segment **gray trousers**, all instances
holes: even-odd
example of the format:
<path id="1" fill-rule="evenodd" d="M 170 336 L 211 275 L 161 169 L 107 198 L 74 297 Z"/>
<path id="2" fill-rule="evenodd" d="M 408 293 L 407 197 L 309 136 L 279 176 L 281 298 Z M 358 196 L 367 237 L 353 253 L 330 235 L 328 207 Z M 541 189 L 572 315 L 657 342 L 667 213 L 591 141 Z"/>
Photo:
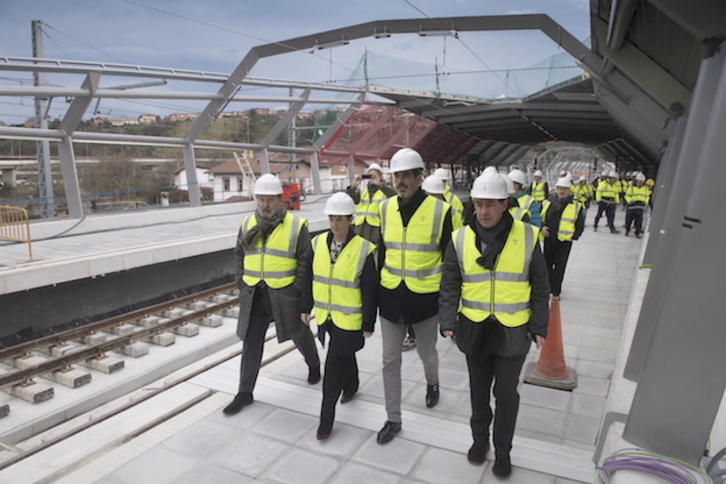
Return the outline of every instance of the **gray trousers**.
<path id="1" fill-rule="evenodd" d="M 402 344 L 406 335 L 406 325 L 403 321 L 393 322 L 381 317 L 383 372 L 383 379 L 387 420 L 395 422 L 401 422 L 401 399 L 402 387 L 401 378 Z M 436 344 L 438 337 L 438 315 L 415 324 L 416 340 L 416 348 L 423 365 L 426 379 L 428 385 L 433 385 L 439 382 L 438 376 L 439 362 L 438 353 L 436 349 Z"/>

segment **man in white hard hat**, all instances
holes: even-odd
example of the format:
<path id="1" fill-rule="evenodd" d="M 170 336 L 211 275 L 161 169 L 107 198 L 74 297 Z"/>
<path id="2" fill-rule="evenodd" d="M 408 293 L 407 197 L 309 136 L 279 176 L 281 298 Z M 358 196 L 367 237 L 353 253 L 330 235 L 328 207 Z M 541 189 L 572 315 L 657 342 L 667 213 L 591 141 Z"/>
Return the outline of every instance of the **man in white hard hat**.
<path id="1" fill-rule="evenodd" d="M 234 399 L 223 411 L 227 415 L 234 415 L 253 402 L 253 392 L 260 368 L 266 331 L 270 322 L 275 321 L 278 342 L 292 340 L 303 356 L 308 366 L 308 383 L 314 384 L 320 381 L 320 362 L 314 339 L 309 327 L 302 317 L 301 291 L 311 260 L 310 238 L 306 220 L 285 211 L 282 200 L 283 189 L 279 178 L 271 174 L 264 174 L 254 183 L 257 208 L 254 214 L 246 216 L 241 224 L 234 253 L 236 260 L 236 279 L 239 290 L 240 309 L 238 318 L 237 335 L 244 342 L 242 351 L 240 377 L 238 392 Z"/>
<path id="2" fill-rule="evenodd" d="M 580 204 L 573 197 L 571 193 L 571 182 L 569 177 L 559 178 L 556 184 L 556 193 L 543 203 L 542 212 L 542 228 L 541 232 L 544 238 L 544 255 L 549 275 L 550 286 L 553 297 L 559 299 L 566 267 L 573 241 L 578 240 L 584 229 L 584 220 Z"/>
<path id="3" fill-rule="evenodd" d="M 537 227 L 541 227 L 540 212 L 540 203 L 538 202 L 523 189 L 527 186 L 526 175 L 520 169 L 515 169 L 509 172 L 508 176 L 513 181 L 514 193 L 512 197 L 516 202 L 518 207 L 525 211 L 525 214 L 529 216 L 529 220 L 519 217 L 518 219 L 528 222 Z"/>
<path id="4" fill-rule="evenodd" d="M 447 183 L 450 179 L 449 171 L 443 168 L 438 168 L 434 171 L 433 175 L 441 179 L 444 186 L 444 192 L 442 198 L 447 203 L 452 206 L 453 212 L 451 213 L 458 213 L 460 219 L 464 211 L 464 206 L 459 197 L 451 191 L 451 186 Z"/>
<path id="5" fill-rule="evenodd" d="M 426 194 L 433 197 L 448 203 L 445 199 L 446 189 L 444 180 L 434 173 L 424 179 L 421 187 Z M 463 226 L 461 215 L 461 213 L 455 210 L 452 205 L 452 221 L 453 231 Z"/>
<path id="6" fill-rule="evenodd" d="M 608 179 L 599 183 L 596 192 L 596 200 L 598 203 L 598 211 L 594 223 L 594 231 L 597 231 L 599 221 L 603 213 L 606 215 L 607 223 L 611 233 L 616 234 L 621 233 L 615 227 L 615 217 L 616 209 L 620 201 L 620 195 L 622 187 L 618 179 L 619 177 L 617 171 L 610 171 L 608 174 Z"/>
<path id="7" fill-rule="evenodd" d="M 380 234 L 380 218 L 379 213 L 380 207 L 380 203 L 384 200 L 395 195 L 395 190 L 385 184 L 383 180 L 383 171 L 381 167 L 378 163 L 372 163 L 367 169 L 365 174 L 361 176 L 357 176 L 345 192 L 357 203 L 357 208 L 355 220 L 355 232 L 368 240 L 377 244 Z M 359 187 L 363 180 L 367 180 L 367 187 L 360 193 Z"/>
<path id="8" fill-rule="evenodd" d="M 583 217 L 583 227 L 585 222 L 587 211 L 590 206 L 590 202 L 592 199 L 594 194 L 592 186 L 587 183 L 587 177 L 581 176 L 578 181 L 572 188 L 572 194 L 574 199 L 580 204 Z"/>
<path id="9" fill-rule="evenodd" d="M 352 226 L 356 205 L 351 197 L 343 192 L 336 192 L 327 201 L 323 213 L 329 217 L 330 230 L 312 239 L 313 259 L 303 290 L 304 319 L 309 320 L 311 307 L 314 311 L 320 342 L 325 345 L 326 335 L 330 335 L 330 343 L 327 352 L 323 382 L 323 394 L 317 440 L 327 439 L 332 431 L 337 400 L 341 396 L 341 403 L 346 403 L 353 398 L 359 387 L 358 368 L 355 353 L 364 346 L 364 338 L 372 335 L 376 318 L 376 296 L 378 276 L 374 258 L 375 245 L 354 233 Z"/>
<path id="10" fill-rule="evenodd" d="M 421 188 L 425 166 L 421 155 L 415 150 L 405 148 L 396 152 L 391 159 L 390 170 L 394 176 L 398 196 L 387 199 L 381 205 L 381 240 L 379 245 L 380 279 L 378 295 L 383 347 L 383 378 L 387 419 L 377 438 L 378 443 L 386 444 L 402 429 L 401 407 L 402 384 L 401 379 L 402 345 L 406 334 L 406 324 L 415 324 L 417 351 L 423 366 L 427 387 L 425 403 L 428 408 L 435 406 L 439 399 L 439 363 L 436 343 L 438 336 L 438 295 L 444 251 L 451 238 L 452 226 L 450 206 L 440 200 L 427 196 Z"/>
<path id="11" fill-rule="evenodd" d="M 491 471 L 498 477 L 507 477 L 511 472 L 510 454 L 519 405 L 518 385 L 521 370 L 532 341 L 540 348 L 547 336 L 549 287 L 548 274 L 538 240 L 540 230 L 529 224 L 513 219 L 507 208 L 508 192 L 504 178 L 495 171 L 486 171 L 473 182 L 471 196 L 476 208 L 476 216 L 471 224 L 455 232 L 446 253 L 439 301 L 441 332 L 446 337 L 455 336 L 457 346 L 466 356 L 469 374 L 472 415 L 470 421 L 473 439 L 467 458 L 473 464 L 484 464 L 489 448 L 490 427 L 493 420 L 493 440 L 495 461 Z M 490 403 L 493 382 L 496 401 L 494 419 Z M 507 274 L 506 278 L 497 278 L 495 273 Z"/>
<path id="12" fill-rule="evenodd" d="M 625 236 L 629 236 L 633 222 L 635 226 L 635 237 L 640 239 L 642 233 L 643 215 L 646 208 L 649 205 L 651 192 L 649 188 L 644 184 L 646 179 L 644 174 L 638 173 L 635 177 L 633 184 L 628 189 L 625 195 L 625 200 L 627 204 L 626 221 L 626 227 Z"/>
<path id="13" fill-rule="evenodd" d="M 533 180 L 530 187 L 529 192 L 532 197 L 539 203 L 543 201 L 548 197 L 549 193 L 549 189 L 547 181 L 543 179 L 543 174 L 541 170 L 536 170 L 533 175 Z"/>

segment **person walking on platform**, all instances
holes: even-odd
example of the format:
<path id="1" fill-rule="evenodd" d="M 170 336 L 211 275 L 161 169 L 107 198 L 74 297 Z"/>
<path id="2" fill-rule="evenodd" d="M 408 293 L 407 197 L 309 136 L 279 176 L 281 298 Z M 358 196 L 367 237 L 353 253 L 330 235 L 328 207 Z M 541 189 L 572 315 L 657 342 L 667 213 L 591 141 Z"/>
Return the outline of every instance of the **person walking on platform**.
<path id="1" fill-rule="evenodd" d="M 625 200 L 627 204 L 625 236 L 629 236 L 633 222 L 635 226 L 635 237 L 641 239 L 643 219 L 643 214 L 650 202 L 650 190 L 648 186 L 644 185 L 646 178 L 642 173 L 638 173 L 635 178 L 633 185 L 631 185 L 625 195 Z"/>
<path id="2" fill-rule="evenodd" d="M 285 211 L 282 200 L 283 189 L 279 178 L 271 174 L 264 174 L 255 183 L 257 210 L 243 219 L 234 252 L 236 261 L 236 280 L 239 291 L 240 308 L 236 335 L 243 341 L 239 388 L 234 400 L 222 411 L 228 415 L 234 415 L 253 402 L 253 392 L 260 368 L 267 327 L 271 321 L 275 321 L 278 342 L 292 340 L 303 356 L 308 366 L 308 383 L 313 384 L 320 382 L 320 362 L 314 338 L 307 324 L 302 320 L 301 291 L 311 258 L 310 238 L 306 220 Z"/>
<path id="3" fill-rule="evenodd" d="M 536 170 L 533 175 L 533 180 L 530 187 L 529 192 L 536 202 L 540 203 L 546 199 L 549 194 L 549 189 L 547 181 L 543 180 L 543 174 L 541 170 Z"/>
<path id="4" fill-rule="evenodd" d="M 594 194 L 592 186 L 587 183 L 587 178 L 582 175 L 579 179 L 577 184 L 573 186 L 572 193 L 575 200 L 580 204 L 583 215 L 583 224 L 585 223 L 587 212 L 590 206 L 590 202 L 592 199 Z"/>
<path id="5" fill-rule="evenodd" d="M 347 188 L 346 192 L 354 201 L 357 205 L 357 209 L 355 219 L 355 233 L 376 244 L 380 235 L 380 215 L 379 217 L 380 203 L 384 200 L 397 194 L 394 190 L 385 184 L 383 180 L 382 168 L 377 163 L 373 163 L 368 167 L 366 175 L 356 177 L 351 185 Z M 368 183 L 366 189 L 361 193 L 358 188 L 364 179 L 367 179 Z"/>
<path id="6" fill-rule="evenodd" d="M 311 307 L 318 325 L 318 336 L 324 347 L 327 334 L 331 337 L 325 362 L 321 411 L 317 439 L 324 440 L 330 436 L 334 421 L 336 404 L 342 393 L 341 403 L 346 403 L 353 398 L 359 387 L 358 367 L 355 352 L 364 347 L 364 338 L 372 335 L 376 318 L 376 296 L 378 276 L 374 258 L 375 245 L 354 233 L 351 227 L 357 204 L 345 192 L 337 192 L 327 200 L 323 213 L 329 217 L 330 230 L 312 239 L 313 258 L 303 289 L 303 320 L 309 323 Z"/>
<path id="7" fill-rule="evenodd" d="M 578 240 L 584 229 L 584 217 L 580 205 L 571 194 L 571 184 L 569 176 L 558 180 L 556 184 L 556 193 L 548 200 L 543 203 L 542 214 L 542 227 L 541 232 L 544 238 L 544 256 L 548 271 L 552 297 L 559 299 L 566 267 L 573 241 Z"/>
<path id="8" fill-rule="evenodd" d="M 381 240 L 379 245 L 380 277 L 378 296 L 383 352 L 383 379 L 387 420 L 377 436 L 378 443 L 383 444 L 392 440 L 401 429 L 401 379 L 402 345 L 406 332 L 406 324 L 415 324 L 417 351 L 423 365 L 427 386 L 425 403 L 428 408 L 434 407 L 439 399 L 439 361 L 436 347 L 438 323 L 438 295 L 444 249 L 451 239 L 452 227 L 450 207 L 442 201 L 426 195 L 421 188 L 425 166 L 421 155 L 415 150 L 405 148 L 396 152 L 391 159 L 391 171 L 394 175 L 398 196 L 387 199 L 381 205 Z"/>
<path id="9" fill-rule="evenodd" d="M 620 201 L 620 197 L 621 185 L 618 180 L 618 173 L 612 170 L 608 175 L 608 180 L 602 180 L 598 185 L 596 192 L 596 200 L 598 203 L 598 211 L 595 219 L 593 229 L 597 231 L 599 221 L 603 213 L 606 215 L 607 223 L 611 233 L 616 234 L 621 233 L 615 227 L 615 215 L 617 207 Z"/>
<path id="10" fill-rule="evenodd" d="M 470 421 L 473 439 L 467 458 L 473 464 L 484 464 L 489 448 L 490 427 L 493 420 L 493 440 L 495 461 L 491 471 L 498 477 L 507 477 L 511 472 L 510 455 L 519 406 L 518 384 L 522 367 L 533 339 L 539 349 L 547 336 L 549 320 L 548 300 L 550 291 L 546 266 L 538 241 L 539 229 L 529 224 L 513 219 L 506 209 L 507 189 L 502 176 L 495 172 L 485 172 L 474 181 L 470 194 L 476 205 L 476 219 L 469 225 L 455 232 L 446 252 L 439 299 L 441 331 L 444 337 L 455 337 L 457 346 L 465 354 L 468 367 L 472 413 Z M 491 384 L 496 401 L 494 416 L 490 404 Z"/>
<path id="11" fill-rule="evenodd" d="M 452 215 L 454 216 L 458 215 L 460 219 L 463 217 L 464 205 L 461 201 L 460 198 L 451 191 L 451 187 L 448 183 L 450 178 L 449 171 L 443 168 L 438 168 L 434 171 L 433 175 L 441 179 L 444 186 L 444 191 L 442 199 L 452 207 Z"/>
<path id="12" fill-rule="evenodd" d="M 526 175 L 520 170 L 516 169 L 507 174 L 513 183 L 514 193 L 512 197 L 516 202 L 518 207 L 524 211 L 520 217 L 515 216 L 516 212 L 512 214 L 515 218 L 529 223 L 537 227 L 541 227 L 540 210 L 540 203 L 535 200 L 534 197 L 528 194 L 523 190 L 526 185 Z M 524 220 L 524 215 L 529 215 L 529 220 Z"/>

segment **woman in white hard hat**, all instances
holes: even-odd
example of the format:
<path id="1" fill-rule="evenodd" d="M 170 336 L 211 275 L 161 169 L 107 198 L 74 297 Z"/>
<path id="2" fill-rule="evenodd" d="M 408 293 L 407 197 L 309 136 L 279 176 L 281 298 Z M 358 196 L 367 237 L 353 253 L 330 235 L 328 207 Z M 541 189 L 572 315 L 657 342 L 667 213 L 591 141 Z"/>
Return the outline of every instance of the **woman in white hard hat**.
<path id="1" fill-rule="evenodd" d="M 372 163 L 367 169 L 365 174 L 361 176 L 357 176 L 346 190 L 346 192 L 354 201 L 357 205 L 356 215 L 354 222 L 355 232 L 368 240 L 377 244 L 380 234 L 380 218 L 379 213 L 380 203 L 384 200 L 395 195 L 395 190 L 384 183 L 383 178 L 383 171 L 381 167 L 378 163 Z M 362 192 L 358 188 L 364 180 L 367 180 L 367 185 Z"/>
<path id="2" fill-rule="evenodd" d="M 556 184 L 556 193 L 543 203 L 542 210 L 542 234 L 544 238 L 544 255 L 550 279 L 551 292 L 554 298 L 559 299 L 565 271 L 572 245 L 572 241 L 578 240 L 584 229 L 584 220 L 580 203 L 574 200 L 571 191 L 571 181 L 569 177 L 559 178 Z"/>
<path id="3" fill-rule="evenodd" d="M 373 332 L 376 319 L 376 294 L 378 277 L 374 259 L 375 245 L 354 233 L 351 228 L 356 207 L 352 198 L 343 192 L 337 192 L 327 200 L 324 212 L 329 218 L 330 230 L 312 239 L 313 259 L 303 289 L 303 319 L 309 321 L 312 307 L 319 329 L 318 336 L 324 346 L 326 335 L 330 335 L 330 342 L 325 363 L 320 423 L 317 432 L 317 440 L 324 440 L 330 436 L 334 421 L 336 404 L 342 393 L 341 404 L 350 401 L 358 390 L 359 382 L 358 370 L 355 352 L 364 347 L 364 337 L 369 337 Z"/>

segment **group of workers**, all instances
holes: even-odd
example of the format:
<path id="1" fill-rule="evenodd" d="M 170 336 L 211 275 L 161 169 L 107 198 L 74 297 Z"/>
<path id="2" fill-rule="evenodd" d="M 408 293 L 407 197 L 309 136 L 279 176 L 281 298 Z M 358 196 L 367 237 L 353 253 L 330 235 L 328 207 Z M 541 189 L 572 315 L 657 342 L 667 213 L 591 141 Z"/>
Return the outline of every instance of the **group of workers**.
<path id="1" fill-rule="evenodd" d="M 532 342 L 539 349 L 547 336 L 550 297 L 558 297 L 572 241 L 577 239 L 584 229 L 584 206 L 593 194 L 571 184 L 569 176 L 559 179 L 552 197 L 539 171 L 527 192 L 525 174 L 517 169 L 504 176 L 490 167 L 474 180 L 466 208 L 450 190 L 447 170 L 439 169 L 424 179 L 425 163 L 418 151 L 404 147 L 389 160 L 393 189 L 383 183 L 383 169 L 375 162 L 344 191 L 333 194 L 326 202 L 324 214 L 328 216 L 330 230 L 311 239 L 305 219 L 284 210 L 281 181 L 271 173 L 261 176 L 255 184 L 257 210 L 243 219 L 234 252 L 240 300 L 237 334 L 243 342 L 238 393 L 223 412 L 232 416 L 254 401 L 253 392 L 260 368 L 266 331 L 271 320 L 276 323 L 278 341 L 292 340 L 307 364 L 309 385 L 321 381 L 321 363 L 309 324 L 314 317 L 323 348 L 329 339 L 323 374 L 323 393 L 317 439 L 324 440 L 332 434 L 336 403 L 345 404 L 355 397 L 359 384 L 356 351 L 360 350 L 380 319 L 386 421 L 376 437 L 379 444 L 389 443 L 402 429 L 402 352 L 407 348 L 404 342 L 415 334 L 415 344 L 426 380 L 425 407 L 434 408 L 440 399 L 438 337 L 452 338 L 466 357 L 470 383 L 472 444 L 466 456 L 472 464 L 483 464 L 490 449 L 490 429 L 493 421 L 494 474 L 504 478 L 511 473 L 510 454 L 519 405 L 518 386 L 521 369 Z M 493 413 L 489 402 L 492 386 L 496 405 Z M 631 200 L 642 201 L 640 192 L 632 191 Z M 637 235 L 642 228 L 634 217 Z M 367 179 L 366 189 L 358 188 Z"/>

